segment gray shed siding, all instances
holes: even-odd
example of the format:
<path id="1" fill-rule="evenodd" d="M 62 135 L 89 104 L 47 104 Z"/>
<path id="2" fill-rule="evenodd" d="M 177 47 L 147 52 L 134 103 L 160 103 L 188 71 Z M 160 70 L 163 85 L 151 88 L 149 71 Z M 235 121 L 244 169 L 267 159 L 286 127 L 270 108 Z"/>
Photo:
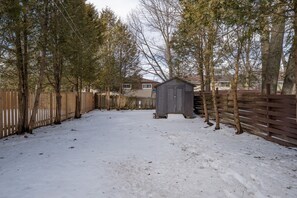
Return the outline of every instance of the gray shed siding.
<path id="1" fill-rule="evenodd" d="M 156 116 L 159 117 L 164 117 L 168 115 L 169 114 L 182 114 L 186 117 L 193 117 L 193 99 L 194 95 L 193 92 L 193 88 L 194 84 L 188 83 L 178 78 L 174 78 L 170 80 L 165 82 L 158 86 L 157 85 L 156 94 Z"/>

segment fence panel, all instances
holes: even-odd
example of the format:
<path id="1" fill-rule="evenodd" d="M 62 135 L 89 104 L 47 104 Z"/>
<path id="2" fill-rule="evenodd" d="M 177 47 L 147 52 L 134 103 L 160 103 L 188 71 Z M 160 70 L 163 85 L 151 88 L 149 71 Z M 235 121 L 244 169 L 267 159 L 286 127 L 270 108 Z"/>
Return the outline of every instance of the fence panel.
<path id="1" fill-rule="evenodd" d="M 4 121 L 4 115 L 3 115 L 5 110 L 4 105 L 4 94 L 5 94 L 2 90 L 0 93 L 0 138 L 4 137 L 5 136 L 4 131 L 5 126 Z"/>
<path id="2" fill-rule="evenodd" d="M 296 111 L 296 98 L 292 95 L 259 95 L 259 93 L 247 92 L 239 92 L 238 97 L 238 104 L 241 123 L 243 128 L 247 131 L 263 137 L 269 140 L 288 145 L 297 145 L 297 134 Z M 234 125 L 233 100 L 232 93 L 219 92 L 218 96 L 218 105 L 221 121 L 225 123 Z M 211 95 L 210 93 L 205 93 L 207 101 L 207 107 L 211 117 L 214 119 Z M 200 92 L 196 97 L 195 109 L 199 109 L 203 115 L 203 105 L 202 96 Z"/>
<path id="3" fill-rule="evenodd" d="M 16 133 L 18 126 L 18 92 L 14 91 L 6 90 L 0 90 L 0 138 L 2 138 Z M 56 111 L 56 93 L 41 93 L 40 97 L 39 102 L 38 110 L 36 116 L 36 122 L 34 126 L 35 128 L 48 125 L 53 123 L 55 119 Z M 71 92 L 69 93 L 63 92 L 65 93 L 61 93 L 62 99 L 61 97 L 62 106 L 61 119 L 64 120 L 74 117 L 75 112 L 76 98 L 76 93 Z M 83 108 L 82 113 L 88 112 L 94 109 L 94 104 L 93 93 L 82 93 L 83 100 Z M 29 94 L 28 103 L 28 123 L 31 116 L 35 98 L 35 94 Z"/>
<path id="4" fill-rule="evenodd" d="M 130 97 L 115 95 L 117 96 L 110 96 L 109 103 L 110 104 L 109 107 L 111 109 L 155 109 L 156 104 L 155 103 L 155 98 L 146 98 Z M 107 99 L 106 95 L 97 95 L 97 105 L 99 109 L 107 109 L 108 107 L 108 97 Z"/>
<path id="5" fill-rule="evenodd" d="M 17 101 L 17 95 L 15 92 L 11 91 L 0 91 L 0 138 L 3 137 L 10 135 L 16 132 L 17 128 L 17 111 L 18 111 L 16 103 Z"/>

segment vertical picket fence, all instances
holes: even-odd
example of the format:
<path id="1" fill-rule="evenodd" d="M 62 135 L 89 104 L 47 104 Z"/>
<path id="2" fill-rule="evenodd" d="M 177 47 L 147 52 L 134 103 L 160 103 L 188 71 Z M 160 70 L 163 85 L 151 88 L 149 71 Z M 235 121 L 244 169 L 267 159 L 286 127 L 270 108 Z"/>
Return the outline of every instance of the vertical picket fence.
<path id="1" fill-rule="evenodd" d="M 110 109 L 155 109 L 156 105 L 156 101 L 155 98 L 148 98 L 134 97 L 120 96 L 118 95 L 114 96 L 110 96 L 109 102 L 107 96 L 98 94 L 96 97 L 97 99 L 95 102 L 97 107 L 100 109 L 107 109 L 108 107 L 108 101 Z"/>
<path id="2" fill-rule="evenodd" d="M 4 90 L 0 90 L 0 138 L 1 138 L 17 133 L 18 117 L 18 94 L 16 91 Z M 42 93 L 40 96 L 40 101 L 37 113 L 36 118 L 35 128 L 52 124 L 54 122 L 56 113 L 56 95 L 53 93 Z M 75 113 L 76 97 L 76 93 L 70 92 L 66 92 L 61 94 L 62 98 L 61 99 L 62 106 L 61 111 L 61 117 L 62 121 L 74 117 Z M 95 106 L 94 101 L 94 93 L 87 93 L 83 92 L 81 98 L 81 113 L 83 114 L 93 110 Z M 29 119 L 31 116 L 35 98 L 34 94 L 30 94 L 28 102 L 29 102 L 29 107 L 28 111 Z"/>

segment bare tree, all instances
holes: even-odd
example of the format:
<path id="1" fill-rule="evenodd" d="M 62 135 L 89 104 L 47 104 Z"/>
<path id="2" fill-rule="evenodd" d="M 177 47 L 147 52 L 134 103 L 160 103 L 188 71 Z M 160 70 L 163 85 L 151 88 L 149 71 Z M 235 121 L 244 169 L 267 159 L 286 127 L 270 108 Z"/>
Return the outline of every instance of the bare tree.
<path id="1" fill-rule="evenodd" d="M 283 45 L 285 30 L 285 6 L 280 3 L 280 0 L 277 0 L 278 6 L 276 12 L 272 14 L 271 21 L 271 25 L 269 21 L 271 17 L 267 16 L 264 19 L 265 25 L 264 30 L 261 35 L 262 49 L 261 47 L 262 55 L 262 92 L 265 93 L 266 89 L 266 84 L 271 84 L 271 88 L 270 93 L 276 93 L 280 67 L 282 54 L 283 54 Z"/>
<path id="2" fill-rule="evenodd" d="M 178 20 L 180 16 L 180 11 L 179 2 L 176 0 L 140 0 L 140 8 L 129 15 L 129 22 L 130 26 L 134 33 L 138 41 L 138 46 L 143 57 L 145 61 L 143 64 L 143 70 L 147 72 L 158 76 L 163 81 L 173 77 L 175 73 L 173 58 L 173 49 L 172 42 L 173 34 L 176 29 Z"/>

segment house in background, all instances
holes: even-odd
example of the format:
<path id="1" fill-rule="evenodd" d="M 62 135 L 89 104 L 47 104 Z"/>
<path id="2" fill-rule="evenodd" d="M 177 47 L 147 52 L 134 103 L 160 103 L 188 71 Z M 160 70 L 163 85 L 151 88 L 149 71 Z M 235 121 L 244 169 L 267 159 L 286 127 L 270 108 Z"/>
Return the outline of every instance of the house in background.
<path id="1" fill-rule="evenodd" d="M 216 75 L 215 78 L 215 87 L 219 89 L 220 90 L 230 90 L 231 88 L 231 81 L 232 77 L 227 75 Z M 192 76 L 187 76 L 183 78 L 185 80 L 195 85 L 194 90 L 196 92 L 201 90 L 201 80 L 200 76 L 194 75 L 190 75 Z"/>
<path id="2" fill-rule="evenodd" d="M 134 83 L 130 82 L 126 82 L 122 84 L 122 88 L 124 96 L 132 97 L 147 98 L 155 98 L 156 96 L 156 92 L 154 87 L 159 84 L 159 82 L 147 79 L 141 78 L 139 82 Z"/>

